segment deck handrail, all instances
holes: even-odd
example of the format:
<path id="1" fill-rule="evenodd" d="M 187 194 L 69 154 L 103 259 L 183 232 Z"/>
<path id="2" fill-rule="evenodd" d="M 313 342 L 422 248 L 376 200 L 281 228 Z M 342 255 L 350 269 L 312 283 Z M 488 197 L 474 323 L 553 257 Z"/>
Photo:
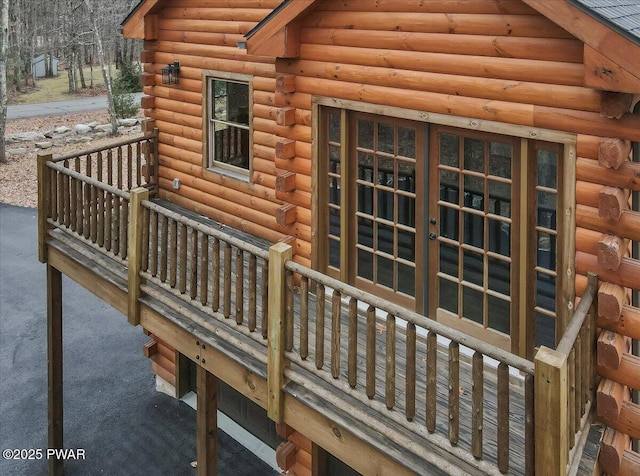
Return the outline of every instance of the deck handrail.
<path id="1" fill-rule="evenodd" d="M 157 131 L 155 130 L 150 134 L 146 134 L 142 136 L 128 139 L 125 139 L 111 143 L 105 146 L 96 147 L 84 150 L 81 152 L 77 152 L 58 157 L 51 161 L 55 163 L 62 162 L 66 160 L 72 160 L 76 158 L 81 158 L 85 156 L 111 149 L 113 149 L 132 144 L 139 142 L 142 142 L 157 138 Z"/>
<path id="2" fill-rule="evenodd" d="M 287 261 L 286 269 L 321 283 L 331 288 L 353 297 L 363 302 L 373 304 L 377 308 L 407 321 L 427 330 L 432 331 L 445 338 L 456 342 L 495 360 L 506 364 L 525 373 L 534 374 L 534 363 L 526 359 L 489 344 L 475 337 L 448 327 L 443 324 L 394 303 L 382 299 L 372 294 L 350 285 L 324 274 L 306 267 L 293 261 Z"/>
<path id="3" fill-rule="evenodd" d="M 75 179 L 126 200 L 129 200 L 130 195 L 129 192 L 125 191 L 113 186 L 66 167 L 61 165 L 55 161 L 47 162 L 47 167 Z"/>
<path id="4" fill-rule="evenodd" d="M 556 348 L 557 351 L 569 355 L 575 344 L 580 332 L 589 313 L 597 293 L 597 277 L 594 273 L 589 273 L 587 286 L 577 306 L 569 324 L 566 328 L 562 337 Z"/>

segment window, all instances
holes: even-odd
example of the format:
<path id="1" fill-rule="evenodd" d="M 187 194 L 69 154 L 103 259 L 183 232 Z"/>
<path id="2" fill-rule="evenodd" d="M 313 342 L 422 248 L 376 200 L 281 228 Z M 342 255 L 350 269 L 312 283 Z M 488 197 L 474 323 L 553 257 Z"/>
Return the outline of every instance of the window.
<path id="1" fill-rule="evenodd" d="M 421 121 L 423 116 L 398 109 L 396 117 L 368 112 L 369 105 L 349 103 L 362 111 L 319 107 L 317 217 L 314 250 L 317 255 L 315 266 L 321 271 L 479 337 L 498 346 L 525 355 L 541 344 L 552 348 L 572 306 L 559 307 L 573 290 L 573 283 L 566 272 L 572 252 L 564 215 L 566 197 L 562 195 L 567 150 L 573 150 L 572 135 L 545 133 L 544 138 L 559 138 L 569 144 L 530 139 L 530 132 L 500 125 L 507 132 L 519 132 L 526 137 L 462 128 L 468 121 L 447 118 L 445 124 Z M 379 111 L 388 114 L 393 107 Z"/>
<path id="2" fill-rule="evenodd" d="M 251 169 L 250 118 L 251 93 L 250 78 L 242 75 L 224 75 L 225 77 L 205 77 L 207 103 L 206 118 L 207 129 L 206 146 L 206 168 L 222 172 L 229 172 L 248 176 Z"/>

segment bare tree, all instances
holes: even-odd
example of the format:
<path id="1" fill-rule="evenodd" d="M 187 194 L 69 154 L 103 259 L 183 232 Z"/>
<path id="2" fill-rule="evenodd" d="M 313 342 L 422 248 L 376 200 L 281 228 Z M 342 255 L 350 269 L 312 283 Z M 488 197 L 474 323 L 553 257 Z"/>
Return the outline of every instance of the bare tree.
<path id="1" fill-rule="evenodd" d="M 117 135 L 118 129 L 117 119 L 113 97 L 112 90 L 110 72 L 108 66 L 105 61 L 105 56 L 100 31 L 97 24 L 96 17 L 93 7 L 88 0 L 84 0 L 84 3 L 89 13 L 89 17 L 91 21 L 96 44 L 97 54 L 102 72 L 106 90 L 108 102 L 108 108 L 113 135 Z"/>
<path id="2" fill-rule="evenodd" d="M 0 88 L 0 162 L 6 163 L 5 152 L 5 131 L 7 107 L 7 73 L 6 69 L 7 53 L 8 25 L 9 21 L 8 16 L 8 6 L 9 0 L 0 0 Z"/>

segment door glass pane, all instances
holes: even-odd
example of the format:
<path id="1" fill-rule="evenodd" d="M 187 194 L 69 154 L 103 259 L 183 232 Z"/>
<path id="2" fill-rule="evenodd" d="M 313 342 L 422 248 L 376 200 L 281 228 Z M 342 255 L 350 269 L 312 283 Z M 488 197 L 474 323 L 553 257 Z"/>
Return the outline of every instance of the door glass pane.
<path id="1" fill-rule="evenodd" d="M 367 251 L 358 249 L 357 256 L 358 254 L 357 268 L 358 266 L 357 272 L 359 277 L 366 279 L 373 282 L 373 255 Z"/>
<path id="2" fill-rule="evenodd" d="M 382 190 L 378 190 L 377 199 L 378 200 L 377 207 L 377 215 L 378 217 L 386 220 L 393 221 L 394 217 L 393 215 L 394 209 L 394 193 L 389 191 Z"/>
<path id="3" fill-rule="evenodd" d="M 511 184 L 489 180 L 489 213 L 509 217 L 511 216 Z"/>
<path id="4" fill-rule="evenodd" d="M 490 142 L 489 169 L 489 175 L 506 178 L 511 178 L 511 160 L 512 154 L 511 150 L 512 148 L 511 144 L 507 144 L 496 142 Z"/>
<path id="5" fill-rule="evenodd" d="M 456 135 L 442 133 L 440 136 L 440 164 L 446 166 L 455 167 L 459 167 L 459 137 Z"/>
<path id="6" fill-rule="evenodd" d="M 415 129 L 402 127 L 398 127 L 398 155 L 401 156 L 411 158 L 416 158 L 416 133 Z"/>
<path id="7" fill-rule="evenodd" d="M 377 249 L 382 252 L 392 255 L 394 254 L 394 227 L 383 224 L 377 224 Z"/>
<path id="8" fill-rule="evenodd" d="M 377 282 L 383 286 L 393 289 L 394 269 L 394 262 L 391 260 L 380 256 L 376 256 L 377 266 L 376 272 Z"/>
<path id="9" fill-rule="evenodd" d="M 537 346 L 541 346 L 543 345 L 553 349 L 555 348 L 555 320 L 554 318 L 541 313 L 536 313 L 535 316 L 536 329 L 535 344 Z"/>
<path id="10" fill-rule="evenodd" d="M 440 256 L 439 260 L 440 268 L 440 272 L 448 275 L 454 278 L 458 278 L 458 249 L 459 248 L 442 243 L 439 247 L 440 249 Z"/>
<path id="11" fill-rule="evenodd" d="M 377 171 L 378 183 L 379 184 L 387 187 L 394 188 L 395 184 L 394 159 L 390 158 L 382 157 L 378 157 Z"/>
<path id="12" fill-rule="evenodd" d="M 484 220 L 481 215 L 465 212 L 463 213 L 464 235 L 464 243 L 480 248 L 484 248 Z"/>
<path id="13" fill-rule="evenodd" d="M 372 150 L 374 149 L 373 141 L 374 139 L 373 129 L 374 131 L 374 125 L 372 121 L 364 120 L 358 120 L 358 142 L 357 147 Z"/>
<path id="14" fill-rule="evenodd" d="M 510 334 L 510 304 L 508 301 L 489 295 L 488 298 L 488 323 L 490 328 L 508 335 Z"/>
<path id="15" fill-rule="evenodd" d="M 459 237 L 458 231 L 459 225 L 458 219 L 459 217 L 459 213 L 457 209 L 441 206 L 440 209 L 440 236 L 453 240 L 458 241 Z"/>
<path id="16" fill-rule="evenodd" d="M 373 249 L 373 224 L 372 220 L 360 217 L 358 219 L 358 236 L 357 243 L 364 246 Z"/>
<path id="17" fill-rule="evenodd" d="M 398 204 L 398 223 L 404 225 L 411 227 L 415 227 L 415 198 L 402 195 L 397 196 Z"/>
<path id="18" fill-rule="evenodd" d="M 473 176 L 465 176 L 464 179 L 465 190 L 464 197 L 464 206 L 478 210 L 484 210 L 484 180 L 481 178 Z"/>
<path id="19" fill-rule="evenodd" d="M 336 268 L 340 268 L 340 245 L 339 241 L 333 239 L 329 239 L 329 265 Z"/>
<path id="20" fill-rule="evenodd" d="M 399 291 L 410 296 L 415 296 L 415 268 L 411 266 L 406 265 L 402 263 L 397 263 L 398 273 L 398 291 Z"/>
<path id="21" fill-rule="evenodd" d="M 464 138 L 464 167 L 466 170 L 483 173 L 484 171 L 484 141 L 472 138 Z"/>
<path id="22" fill-rule="evenodd" d="M 439 307 L 458 315 L 458 286 L 456 283 L 440 278 L 439 281 L 439 295 L 438 297 Z"/>
<path id="23" fill-rule="evenodd" d="M 466 286 L 462 286 L 463 294 L 463 317 L 464 317 L 480 324 L 484 323 L 483 317 L 484 311 L 483 293 L 475 289 L 470 288 Z"/>
<path id="24" fill-rule="evenodd" d="M 464 250 L 463 255 L 463 280 L 481 286 L 483 285 L 484 265 L 483 256 L 475 252 L 467 250 Z"/>
<path id="25" fill-rule="evenodd" d="M 508 296 L 510 295 L 510 283 L 511 279 L 510 274 L 510 270 L 511 266 L 509 262 L 490 257 L 488 260 L 488 289 Z"/>
<path id="26" fill-rule="evenodd" d="M 499 221 L 501 220 L 488 219 L 489 235 L 489 242 L 488 247 L 489 251 L 506 256 L 510 256 L 510 247 L 511 237 L 510 230 L 511 226 L 509 222 Z"/>
<path id="27" fill-rule="evenodd" d="M 415 261 L 415 233 L 411 232 L 405 230 L 401 228 L 397 230 L 398 238 L 398 257 L 404 259 L 408 261 Z"/>
<path id="28" fill-rule="evenodd" d="M 553 312 L 555 312 L 556 308 L 555 294 L 556 292 L 556 281 L 554 276 L 541 273 L 537 273 L 536 286 L 536 306 L 543 309 Z"/>
<path id="29" fill-rule="evenodd" d="M 446 201 L 457 204 L 459 201 L 459 174 L 455 172 L 451 172 L 446 170 L 440 170 L 440 200 Z"/>
<path id="30" fill-rule="evenodd" d="M 537 150 L 537 164 L 538 184 L 543 187 L 555 189 L 557 188 L 557 168 L 558 156 L 556 152 L 554 152 L 543 150 Z"/>
<path id="31" fill-rule="evenodd" d="M 373 187 L 363 184 L 358 184 L 358 195 L 357 199 L 358 205 L 358 211 L 369 215 L 373 214 Z"/>
<path id="32" fill-rule="evenodd" d="M 377 151 L 390 154 L 394 154 L 394 127 L 392 124 L 378 123 L 377 146 Z"/>

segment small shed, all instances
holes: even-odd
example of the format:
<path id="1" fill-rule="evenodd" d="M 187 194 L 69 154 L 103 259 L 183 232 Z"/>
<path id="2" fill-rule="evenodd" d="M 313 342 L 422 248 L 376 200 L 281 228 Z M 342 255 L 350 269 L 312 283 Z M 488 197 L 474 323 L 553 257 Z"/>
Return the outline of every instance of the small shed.
<path id="1" fill-rule="evenodd" d="M 46 77 L 47 64 L 50 60 L 50 54 L 42 54 L 32 59 L 32 68 L 33 74 L 35 78 L 42 78 Z M 58 64 L 59 60 L 53 56 L 52 62 L 52 76 L 58 76 Z"/>

